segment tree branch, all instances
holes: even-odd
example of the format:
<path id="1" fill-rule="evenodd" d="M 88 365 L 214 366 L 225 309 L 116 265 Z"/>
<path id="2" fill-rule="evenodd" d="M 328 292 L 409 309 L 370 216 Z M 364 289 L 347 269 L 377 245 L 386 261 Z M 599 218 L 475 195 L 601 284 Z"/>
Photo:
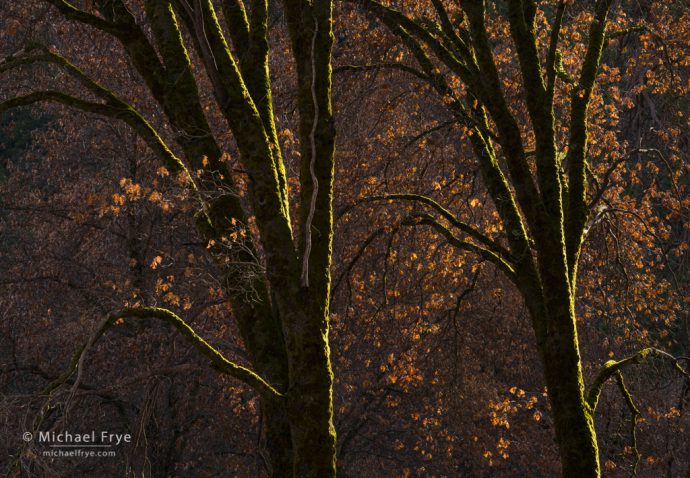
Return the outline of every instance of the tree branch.
<path id="1" fill-rule="evenodd" d="M 292 229 L 285 190 L 284 169 L 280 157 L 271 141 L 271 128 L 266 129 L 263 118 L 248 89 L 226 41 L 210 0 L 199 0 L 193 10 L 186 0 L 179 0 L 180 14 L 188 29 L 196 39 L 196 45 L 212 86 L 216 100 L 235 138 L 242 163 L 252 180 L 249 196 L 261 239 L 265 246 L 269 277 L 299 277 L 298 258 L 293 244 Z M 271 117 L 270 124 L 274 125 Z"/>
<path id="2" fill-rule="evenodd" d="M 171 311 L 166 309 L 154 307 L 138 307 L 134 308 L 126 308 L 107 317 L 101 322 L 90 338 L 86 345 L 81 347 L 74 355 L 66 370 L 44 390 L 43 394 L 49 394 L 69 379 L 76 370 L 77 376 L 73 389 L 78 385 L 82 371 L 86 353 L 91 346 L 102 337 L 104 333 L 120 319 L 131 318 L 155 318 L 163 321 L 175 327 L 181 334 L 187 338 L 198 351 L 209 359 L 214 368 L 241 381 L 255 389 L 260 394 L 267 397 L 284 397 L 281 393 L 253 371 L 229 361 L 222 353 L 208 343 L 200 336 L 181 318 Z"/>
<path id="3" fill-rule="evenodd" d="M 114 23 L 97 16 L 90 14 L 79 9 L 70 3 L 64 0 L 43 0 L 53 5 L 66 17 L 72 20 L 78 21 L 85 24 L 90 25 L 100 30 L 117 36 L 122 33 L 122 30 Z"/>
<path id="4" fill-rule="evenodd" d="M 124 104 L 116 106 L 86 101 L 57 91 L 46 90 L 15 97 L 0 103 L 0 113 L 16 107 L 30 105 L 38 102 L 51 101 L 75 108 L 85 112 L 97 114 L 121 120 L 131 126 L 163 160 L 166 167 L 172 172 L 184 172 L 190 182 L 192 179 L 183 163 L 170 150 L 150 124 L 131 106 Z"/>
<path id="5" fill-rule="evenodd" d="M 639 32 L 648 31 L 648 27 L 645 25 L 638 25 L 620 30 L 618 30 L 606 34 L 606 43 L 610 40 L 618 38 L 632 33 Z"/>
<path id="6" fill-rule="evenodd" d="M 602 198 L 604 194 L 608 188 L 612 174 L 619 165 L 629 158 L 629 155 L 626 155 L 613 162 L 605 172 L 601 182 L 600 183 L 592 172 L 592 175 L 597 186 L 597 190 L 587 206 L 588 210 L 590 210 L 595 207 Z"/>
<path id="7" fill-rule="evenodd" d="M 557 66 L 558 46 L 559 38 L 566 6 L 565 0 L 561 0 L 559 3 L 550 36 L 549 50 L 548 50 L 546 67 L 547 75 L 547 97 L 549 102 L 552 103 L 555 89 L 555 81 L 557 76 Z"/>
<path id="8" fill-rule="evenodd" d="M 365 201 L 392 200 L 400 200 L 417 202 L 429 206 L 437 212 L 453 226 L 484 245 L 493 253 L 507 261 L 513 260 L 510 252 L 500 244 L 475 229 L 469 225 L 457 219 L 449 210 L 445 208 L 433 199 L 423 195 L 408 193 L 402 193 L 400 194 L 388 194 L 376 196 L 371 196 L 364 198 Z"/>
<path id="9" fill-rule="evenodd" d="M 412 75 L 426 82 L 429 80 L 428 76 L 416 69 L 407 65 L 400 63 L 382 63 L 378 64 L 358 65 L 344 65 L 334 68 L 333 75 L 345 72 L 363 72 L 382 69 L 389 69 L 398 70 Z"/>
<path id="10" fill-rule="evenodd" d="M 630 356 L 618 361 L 610 360 L 606 362 L 590 386 L 587 395 L 587 404 L 589 405 L 591 413 L 595 411 L 601 391 L 606 382 L 620 371 L 629 365 L 638 364 L 644 360 L 651 357 L 655 357 L 672 362 L 674 369 L 687 378 L 690 378 L 690 374 L 681 366 L 679 360 L 675 357 L 667 352 L 654 348 L 645 348 Z"/>
<path id="11" fill-rule="evenodd" d="M 535 223 L 542 225 L 544 239 L 552 243 L 562 241 L 562 215 L 561 188 L 556 153 L 556 138 L 553 113 L 553 105 L 542 75 L 542 69 L 537 44 L 532 5 L 526 0 L 510 0 L 508 16 L 513 43 L 517 52 L 524 89 L 524 95 L 536 142 L 536 154 L 537 180 L 542 201 L 545 217 L 540 214 Z M 547 69 L 547 75 L 551 72 Z"/>
<path id="12" fill-rule="evenodd" d="M 68 19 L 92 26 L 117 38 L 129 54 L 133 63 L 142 76 L 154 95 L 164 90 L 164 68 L 158 59 L 157 53 L 149 42 L 145 34 L 137 24 L 135 19 L 122 0 L 111 0 L 99 8 L 105 19 L 79 10 L 65 0 L 44 0 L 56 7 Z"/>
<path id="13" fill-rule="evenodd" d="M 567 159 L 569 186 L 567 206 L 565 213 L 566 254 L 571 285 L 575 279 L 577 263 L 583 239 L 589 212 L 587 208 L 586 171 L 586 159 L 588 143 L 587 133 L 588 127 L 588 108 L 601 58 L 606 34 L 607 17 L 613 0 L 597 0 L 595 7 L 595 17 L 590 26 L 589 35 L 589 41 L 577 86 L 573 90 L 571 97 L 570 135 Z"/>
<path id="14" fill-rule="evenodd" d="M 527 246 L 527 234 L 513 193 L 497 161 L 491 140 L 498 140 L 509 157 L 509 169 L 518 194 L 518 200 L 525 211 L 528 223 L 533 226 L 533 210 L 539 202 L 522 147 L 519 129 L 503 100 L 503 109 L 500 108 L 502 93 L 497 79 L 499 99 L 493 100 L 493 114 L 495 119 L 503 113 L 504 122 L 497 122 L 502 137 L 498 138 L 491 132 L 484 107 L 477 104 L 471 116 L 456 97 L 420 43 L 424 42 L 447 67 L 461 78 L 472 90 L 472 94 L 468 95 L 468 102 L 478 103 L 475 98 L 488 104 L 487 94 L 483 82 L 487 81 L 485 77 L 478 81 L 479 70 L 472 54 L 472 66 L 465 66 L 426 29 L 400 12 L 372 0 L 349 0 L 355 1 L 374 14 L 396 35 L 400 37 L 416 58 L 431 85 L 445 102 L 450 98 L 449 108 L 455 117 L 470 129 L 470 139 L 497 210 L 510 233 L 508 239 L 513 249 L 523 256 Z M 489 63 L 493 66 L 493 59 L 489 57 Z M 483 8 L 481 22 L 483 26 Z M 494 73 L 497 77 L 494 64 Z"/>
<path id="15" fill-rule="evenodd" d="M 368 246 L 379 236 L 386 232 L 386 227 L 380 227 L 368 236 L 361 244 L 357 251 L 341 273 L 338 278 L 335 282 L 332 288 L 333 293 L 338 290 L 339 287 L 345 277 L 349 276 L 352 269 L 356 263 L 361 257 Z"/>
<path id="16" fill-rule="evenodd" d="M 477 85 L 479 80 L 477 68 L 472 55 L 467 58 L 459 58 L 451 51 L 437 38 L 423 26 L 408 17 L 399 11 L 384 5 L 374 0 L 346 0 L 360 5 L 378 18 L 393 31 L 392 27 L 396 26 L 403 29 L 423 42 L 433 51 L 435 55 L 457 74 L 467 83 Z M 465 61 L 472 60 L 468 63 Z"/>
<path id="17" fill-rule="evenodd" d="M 439 222 L 432 216 L 428 214 L 415 214 L 404 220 L 402 224 L 407 226 L 426 225 L 430 225 L 439 233 L 444 236 L 448 243 L 458 249 L 473 252 L 481 257 L 497 266 L 500 270 L 504 272 L 511 281 L 515 283 L 517 281 L 517 277 L 512 266 L 496 253 L 475 243 L 458 239 L 450 230 Z"/>
<path id="18" fill-rule="evenodd" d="M 405 143 L 403 147 L 403 151 L 405 150 L 424 137 L 458 123 L 458 120 L 451 120 L 447 121 L 441 122 L 430 128 L 416 135 L 411 139 Z"/>
<path id="19" fill-rule="evenodd" d="M 622 372 L 618 370 L 615 375 L 616 382 L 621 393 L 631 414 L 631 427 L 630 431 L 631 435 L 631 445 L 634 455 L 634 459 L 631 473 L 631 477 L 633 478 L 637 476 L 637 469 L 641 456 L 637 447 L 636 428 L 637 420 L 641 413 L 634 403 L 631 395 L 625 384 Z"/>
<path id="20" fill-rule="evenodd" d="M 222 10 L 234 47 L 238 51 L 241 58 L 244 56 L 249 46 L 250 27 L 249 22 L 244 4 L 242 0 L 222 0 Z"/>
<path id="21" fill-rule="evenodd" d="M 462 2 L 468 17 L 473 45 L 482 77 L 482 85 L 472 87 L 479 94 L 478 98 L 482 100 L 495 123 L 499 132 L 500 143 L 507 160 L 508 168 L 512 182 L 516 192 L 517 201 L 533 234 L 538 235 L 544 229 L 540 224 L 543 220 L 543 206 L 526 157 L 519 126 L 514 116 L 507 105 L 501 82 L 495 62 L 486 27 L 484 2 L 479 0 L 466 0 Z"/>
<path id="22" fill-rule="evenodd" d="M 456 51 L 466 64 L 470 65 L 474 64 L 474 60 L 473 55 L 469 47 L 458 34 L 453 26 L 447 11 L 441 0 L 431 0 L 441 23 L 442 32 L 449 41 L 452 49 Z"/>

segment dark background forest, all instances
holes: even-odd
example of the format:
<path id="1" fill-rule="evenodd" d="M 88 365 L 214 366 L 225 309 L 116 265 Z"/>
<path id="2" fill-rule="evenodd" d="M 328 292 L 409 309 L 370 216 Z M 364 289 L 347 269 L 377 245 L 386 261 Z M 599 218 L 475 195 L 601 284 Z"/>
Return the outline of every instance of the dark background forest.
<path id="1" fill-rule="evenodd" d="M 205 181 L 249 210 L 246 231 L 233 219 L 223 239 L 230 238 L 253 265 L 228 270 L 221 241 L 208 238 L 198 226 L 199 207 L 193 191 L 127 121 L 50 101 L 0 108 L 0 469 L 9 476 L 280 477 L 266 451 L 266 414 L 261 392 L 210 365 L 184 333 L 164 321 L 116 318 L 108 332 L 89 346 L 76 372 L 63 376 L 74 356 L 113 311 L 144 306 L 170 309 L 234 364 L 261 371 L 237 321 L 234 301 L 259 302 L 263 290 L 245 286 L 267 273 L 269 294 L 281 294 L 271 274 L 270 245 L 242 246 L 245 235 L 266 236 L 253 198 L 258 182 L 241 143 L 244 120 L 235 125 L 213 92 L 219 88 L 198 39 L 177 13 L 198 90 L 198 104 L 222 156 L 190 158 L 170 106 L 159 100 L 125 41 L 70 16 L 55 4 L 66 4 L 96 18 L 110 18 L 103 10 L 123 3 L 151 42 L 149 2 L 33 1 L 1 2 L 0 36 L 0 104 L 35 91 L 60 91 L 82 98 L 97 98 L 57 62 L 16 62 L 31 44 L 59 54 L 141 113 L 193 173 L 218 160 L 235 179 L 232 188 L 212 171 Z M 468 112 L 482 102 L 419 34 L 420 52 L 396 30 L 360 2 L 334 2 L 332 16 L 332 111 L 336 136 L 332 194 L 332 242 L 325 304 L 328 323 L 336 471 L 340 477 L 558 477 L 563 467 L 538 344 L 524 297 L 500 267 L 473 248 L 454 247 L 452 238 L 418 218 L 439 210 L 415 199 L 389 196 L 403 193 L 431 198 L 462 221 L 513 251 L 473 146 L 474 124 L 459 120 L 450 94 L 441 96 L 438 85 L 465 98 Z M 592 384 L 603 365 L 646 350 L 661 351 L 635 358 L 623 371 L 626 387 L 618 387 L 614 376 L 601 392 L 594 418 L 602 477 L 690 477 L 690 316 L 690 225 L 690 8 L 685 1 L 611 1 L 607 37 L 589 102 L 586 197 L 591 210 L 585 225 L 573 300 L 584 384 Z M 304 165 L 310 135 L 303 102 L 318 83 L 302 84 L 298 35 L 287 2 L 266 2 L 266 40 L 276 147 L 281 149 L 288 215 L 302 232 L 313 184 Z M 485 1 L 486 29 L 504 97 L 520 131 L 528 163 L 540 155 L 509 23 L 508 1 Z M 567 149 L 571 94 L 586 53 L 596 2 L 565 2 L 553 100 L 558 156 Z M 116 458 L 44 458 L 40 445 L 22 442 L 22 432 L 37 430 L 130 432 L 133 442 L 117 447 Z M 442 3 L 454 23 L 461 23 L 464 2 L 385 1 L 441 39 Z M 539 1 L 533 22 L 544 63 L 559 2 Z M 223 1 L 213 2 L 234 56 L 242 56 Z M 506 153 L 502 133 L 489 133 Z M 260 7 L 245 1 L 251 19 Z M 427 71 L 421 53 L 435 62 Z"/>

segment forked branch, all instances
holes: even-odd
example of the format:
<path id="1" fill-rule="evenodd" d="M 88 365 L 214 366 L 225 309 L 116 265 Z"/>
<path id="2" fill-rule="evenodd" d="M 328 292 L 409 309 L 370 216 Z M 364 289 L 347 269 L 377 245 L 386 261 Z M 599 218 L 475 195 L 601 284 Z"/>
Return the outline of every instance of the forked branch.
<path id="1" fill-rule="evenodd" d="M 446 220 L 453 226 L 482 244 L 496 255 L 501 257 L 507 261 L 511 258 L 510 252 L 505 248 L 494 240 L 485 235 L 469 225 L 459 220 L 448 210 L 431 198 L 420 194 L 404 193 L 397 193 L 366 197 L 365 201 L 388 200 L 392 200 L 410 201 L 429 206 Z"/>
<path id="2" fill-rule="evenodd" d="M 599 397 L 606 382 L 629 365 L 638 364 L 645 359 L 652 357 L 656 357 L 671 362 L 675 370 L 685 377 L 690 379 L 690 373 L 683 368 L 677 358 L 665 351 L 651 347 L 643 349 L 632 355 L 618 361 L 612 360 L 606 362 L 592 383 L 587 394 L 587 401 L 592 413 L 596 408 Z"/>
<path id="3" fill-rule="evenodd" d="M 436 231 L 445 237 L 448 243 L 457 249 L 469 251 L 476 254 L 495 265 L 506 274 L 509 279 L 515 283 L 517 279 L 515 272 L 511 264 L 498 254 L 473 242 L 459 239 L 446 227 L 429 214 L 415 214 L 405 219 L 402 224 L 407 226 L 430 225 Z"/>

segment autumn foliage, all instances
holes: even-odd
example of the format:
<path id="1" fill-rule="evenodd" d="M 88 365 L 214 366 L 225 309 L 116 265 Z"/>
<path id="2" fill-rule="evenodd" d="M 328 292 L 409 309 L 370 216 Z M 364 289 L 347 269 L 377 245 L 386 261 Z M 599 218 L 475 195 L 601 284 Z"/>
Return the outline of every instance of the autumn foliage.
<path id="1" fill-rule="evenodd" d="M 684 1 L 380 1 L 87 1 L 33 0 L 6 4 L 0 14 L 0 350 L 0 466 L 8 476 L 411 476 L 446 477 L 600 476 L 681 477 L 690 474 L 690 254 L 690 9 Z M 40 444 L 22 441 L 22 432 L 111 430 L 134 436 L 113 458 L 46 458 Z"/>

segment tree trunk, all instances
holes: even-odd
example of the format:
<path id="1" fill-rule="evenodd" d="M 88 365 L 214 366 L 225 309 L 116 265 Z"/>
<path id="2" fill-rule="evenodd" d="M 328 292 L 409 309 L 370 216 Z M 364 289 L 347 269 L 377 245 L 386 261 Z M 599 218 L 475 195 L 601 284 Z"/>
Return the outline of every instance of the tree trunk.
<path id="1" fill-rule="evenodd" d="M 550 402 L 564 478 L 594 478 L 600 476 L 597 442 L 593 418 L 585 399 L 584 386 L 575 331 L 575 319 L 573 313 L 566 316 L 550 317 L 548 337 L 542 348 L 542 357 L 549 399 Z"/>
<path id="2" fill-rule="evenodd" d="M 333 378 L 330 363 L 328 328 L 331 278 L 330 274 L 333 228 L 332 213 L 335 135 L 331 98 L 332 1 L 316 0 L 310 3 L 285 0 L 286 15 L 298 77 L 298 105 L 300 113 L 300 151 L 302 159 L 300 166 L 300 220 L 301 228 L 298 243 L 300 262 L 299 272 L 294 278 L 287 297 L 287 310 L 293 314 L 284 321 L 290 380 L 290 389 L 288 395 L 288 412 L 291 424 L 294 453 L 294 477 L 323 478 L 336 477 L 336 433 L 333 424 L 332 388 Z"/>
<path id="3" fill-rule="evenodd" d="M 263 409 L 264 445 L 267 455 L 267 466 L 270 477 L 277 478 L 287 477 L 291 475 L 293 467 L 293 451 L 291 439 L 290 424 L 286 413 L 284 400 L 280 399 L 263 399 L 262 404 Z"/>
<path id="4" fill-rule="evenodd" d="M 538 341 L 552 413 L 564 478 L 595 478 L 600 476 L 600 472 L 597 442 L 592 413 L 586 399 L 577 332 L 573 290 L 571 289 L 564 251 L 563 240 L 547 240 L 557 235 L 557 227 L 546 238 L 539 254 L 539 274 L 541 278 L 543 292 L 539 302 L 542 306 L 543 317 L 537 317 L 536 323 L 543 324 L 543 334 Z M 533 305 L 530 310 L 538 310 Z"/>
<path id="5" fill-rule="evenodd" d="M 333 410 L 331 392 L 333 379 L 329 363 L 329 351 L 326 337 L 322 334 L 317 333 L 305 338 L 305 343 L 301 344 L 301 350 L 294 355 L 291 365 L 292 388 L 301 392 L 290 396 L 288 402 L 289 417 L 291 422 L 294 453 L 294 476 L 302 478 L 322 478 L 335 477 L 336 434 L 332 421 Z"/>
<path id="6" fill-rule="evenodd" d="M 281 311 L 290 311 L 284 315 L 286 343 L 288 358 L 290 384 L 287 396 L 287 416 L 290 426 L 294 464 L 291 476 L 303 478 L 326 478 L 335 476 L 335 451 L 336 435 L 332 420 L 332 384 L 333 380 L 330 364 L 330 353 L 328 343 L 327 299 L 321 302 L 322 307 L 314 307 L 316 300 L 308 288 L 300 287 L 296 281 L 289 289 L 293 293 L 290 297 L 283 296 Z M 284 301 L 288 297 L 291 301 Z"/>

